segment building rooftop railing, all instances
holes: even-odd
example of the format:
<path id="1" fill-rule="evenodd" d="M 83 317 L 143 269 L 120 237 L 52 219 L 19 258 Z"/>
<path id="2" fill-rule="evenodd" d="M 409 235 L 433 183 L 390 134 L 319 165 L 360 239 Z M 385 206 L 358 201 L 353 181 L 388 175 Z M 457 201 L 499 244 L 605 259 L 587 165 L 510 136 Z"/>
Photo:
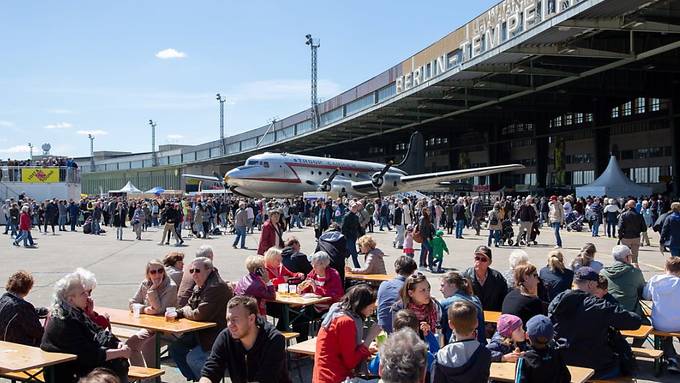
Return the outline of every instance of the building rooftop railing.
<path id="1" fill-rule="evenodd" d="M 0 166 L 0 182 L 9 184 L 14 183 L 74 183 L 78 184 L 81 182 L 80 175 L 80 169 L 75 167 L 57 166 Z"/>

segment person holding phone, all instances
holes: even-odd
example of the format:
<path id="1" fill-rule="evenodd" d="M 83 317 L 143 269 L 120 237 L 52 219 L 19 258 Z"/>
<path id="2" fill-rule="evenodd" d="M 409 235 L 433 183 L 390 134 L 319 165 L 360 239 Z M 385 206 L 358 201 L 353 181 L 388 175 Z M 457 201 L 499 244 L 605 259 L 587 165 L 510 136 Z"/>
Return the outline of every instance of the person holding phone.
<path id="1" fill-rule="evenodd" d="M 256 299 L 258 304 L 259 310 L 261 315 L 266 315 L 266 300 L 275 300 L 276 292 L 274 285 L 270 280 L 265 268 L 263 256 L 254 255 L 247 258 L 244 264 L 249 272 L 238 281 L 234 290 L 236 295 L 250 296 Z"/>

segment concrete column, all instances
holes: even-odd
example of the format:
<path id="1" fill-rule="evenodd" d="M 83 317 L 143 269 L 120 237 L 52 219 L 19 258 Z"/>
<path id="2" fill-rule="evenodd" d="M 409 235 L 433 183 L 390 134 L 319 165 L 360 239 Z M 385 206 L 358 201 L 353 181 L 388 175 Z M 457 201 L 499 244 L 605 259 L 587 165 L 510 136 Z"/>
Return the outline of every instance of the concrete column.
<path id="1" fill-rule="evenodd" d="M 609 161 L 610 153 L 611 152 L 610 143 L 611 129 L 603 126 L 610 124 L 611 120 L 611 111 L 612 105 L 604 103 L 603 100 L 595 99 L 594 101 L 592 128 L 594 132 L 594 150 L 595 178 L 599 177 L 606 168 Z"/>
<path id="2" fill-rule="evenodd" d="M 535 157 L 536 165 L 535 169 L 537 182 L 536 186 L 539 188 L 545 188 L 547 185 L 546 179 L 548 174 L 549 154 L 549 147 L 548 136 L 545 135 L 548 131 L 547 121 L 543 119 L 537 120 L 533 122 L 534 130 L 534 135 Z"/>

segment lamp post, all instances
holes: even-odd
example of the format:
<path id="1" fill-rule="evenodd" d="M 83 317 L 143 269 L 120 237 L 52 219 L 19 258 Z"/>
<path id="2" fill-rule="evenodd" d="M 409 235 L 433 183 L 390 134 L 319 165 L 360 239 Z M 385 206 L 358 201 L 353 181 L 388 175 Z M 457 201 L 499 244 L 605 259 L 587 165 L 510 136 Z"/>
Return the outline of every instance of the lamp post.
<path id="1" fill-rule="evenodd" d="M 29 153 L 30 157 L 29 157 L 32 162 L 33 158 L 33 147 L 32 143 L 29 142 L 28 145 L 29 149 Z"/>
<path id="2" fill-rule="evenodd" d="M 312 129 L 317 129 L 320 124 L 318 109 L 317 84 L 317 51 L 320 46 L 320 43 L 318 39 L 313 39 L 311 34 L 308 34 L 305 36 L 306 40 L 305 44 L 310 46 L 311 52 L 311 109 Z"/>
<path id="3" fill-rule="evenodd" d="M 223 97 L 219 94 L 221 93 L 216 93 L 216 98 L 220 105 L 220 133 L 221 151 L 222 155 L 226 155 L 225 141 L 224 130 L 224 104 L 226 100 L 227 99 Z"/>
<path id="4" fill-rule="evenodd" d="M 93 143 L 95 138 L 92 134 L 88 134 L 88 138 L 90 141 L 90 162 L 91 172 L 94 172 L 95 170 L 95 164 L 93 147 Z"/>
<path id="5" fill-rule="evenodd" d="M 155 147 L 155 129 L 157 125 L 157 124 L 153 122 L 150 118 L 149 123 L 150 127 L 151 125 L 152 131 L 152 166 L 155 167 L 157 166 L 157 157 Z"/>

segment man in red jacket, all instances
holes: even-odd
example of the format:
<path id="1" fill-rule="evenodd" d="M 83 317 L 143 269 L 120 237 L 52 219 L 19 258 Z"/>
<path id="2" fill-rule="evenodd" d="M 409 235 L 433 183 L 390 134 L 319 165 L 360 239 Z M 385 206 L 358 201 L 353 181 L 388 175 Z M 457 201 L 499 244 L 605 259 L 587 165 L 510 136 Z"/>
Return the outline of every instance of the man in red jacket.
<path id="1" fill-rule="evenodd" d="M 31 220 L 29 212 L 29 208 L 26 204 L 22 208 L 21 213 L 19 219 L 19 224 L 20 234 L 12 244 L 19 247 L 19 241 L 23 240 L 24 247 L 36 247 L 34 242 L 30 231 L 31 229 Z"/>

